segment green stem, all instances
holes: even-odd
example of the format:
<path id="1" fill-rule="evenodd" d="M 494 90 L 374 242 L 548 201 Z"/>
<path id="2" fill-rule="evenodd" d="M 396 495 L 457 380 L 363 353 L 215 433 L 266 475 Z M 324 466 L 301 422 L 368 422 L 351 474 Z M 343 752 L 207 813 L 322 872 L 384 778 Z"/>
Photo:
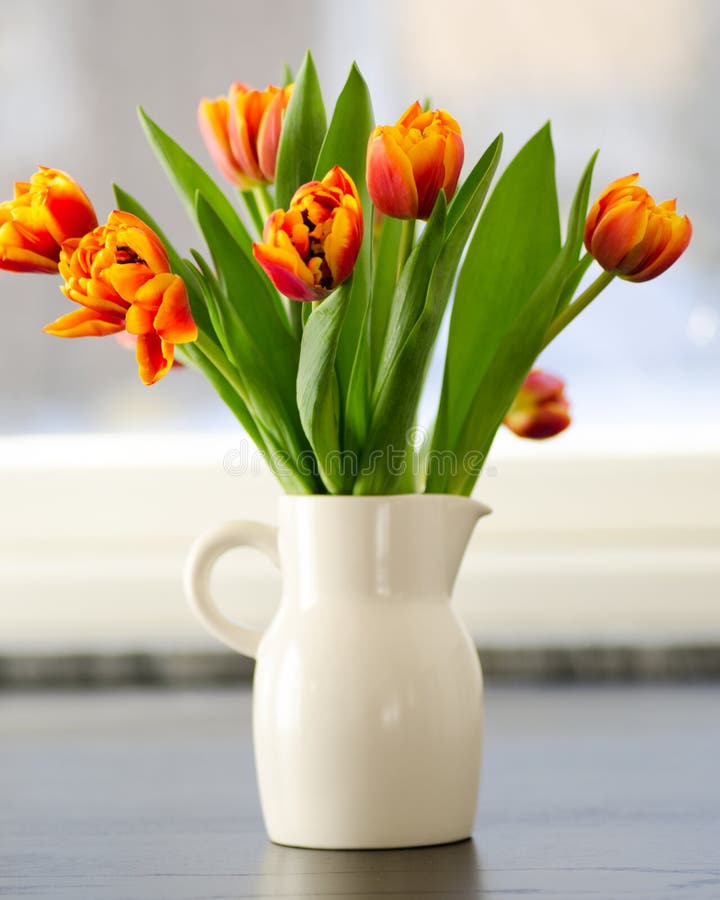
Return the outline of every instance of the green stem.
<path id="1" fill-rule="evenodd" d="M 276 208 L 273 198 L 266 186 L 263 185 L 253 188 L 253 193 L 264 223 L 271 214 Z M 259 230 L 262 232 L 262 228 Z"/>
<path id="2" fill-rule="evenodd" d="M 309 302 L 306 301 L 302 303 L 302 310 L 301 308 L 303 329 L 307 323 L 308 320 L 312 314 L 317 303 L 311 301 Z"/>
<path id="3" fill-rule="evenodd" d="M 257 415 L 248 397 L 241 379 L 214 342 L 203 333 L 199 331 L 195 346 L 221 374 L 246 405 L 254 423 L 265 441 L 257 445 L 265 457 L 267 463 L 286 491 L 295 494 L 312 494 L 318 492 L 318 486 L 311 476 L 303 474 L 291 461 L 285 465 L 281 461 L 281 469 L 277 468 L 273 451 L 287 451 L 292 459 L 299 459 L 300 448 L 294 445 L 287 448 L 278 446 L 276 442 L 258 420 Z"/>
<path id="4" fill-rule="evenodd" d="M 292 494 L 313 494 L 318 492 L 318 485 L 311 476 L 303 473 L 295 463 L 300 457 L 300 448 L 290 434 L 287 438 L 287 446 L 279 445 L 276 438 L 263 426 L 248 397 L 241 379 L 214 342 L 200 331 L 194 345 L 218 371 L 243 401 L 262 439 L 257 445 L 269 467 L 286 492 Z M 280 462 L 278 467 L 276 453 Z"/>
<path id="5" fill-rule="evenodd" d="M 239 192 L 243 201 L 258 235 L 262 235 L 264 224 L 264 220 L 253 190 Z"/>
<path id="6" fill-rule="evenodd" d="M 546 332 L 541 349 L 545 349 L 552 340 L 581 312 L 594 300 L 615 277 L 613 273 L 604 270 L 593 283 L 555 318 Z"/>
<path id="7" fill-rule="evenodd" d="M 265 223 L 275 208 L 273 197 L 266 186 L 262 185 L 241 193 L 249 210 L 258 234 L 258 238 L 262 242 Z M 294 307 L 299 305 L 293 301 L 282 298 L 281 299 L 290 328 L 291 333 L 299 340 L 302 335 L 302 316 Z"/>
<path id="8" fill-rule="evenodd" d="M 253 409 L 243 384 L 235 369 L 230 365 L 218 346 L 201 331 L 199 330 L 195 345 L 215 367 L 241 398 L 252 414 Z"/>
<path id="9" fill-rule="evenodd" d="M 416 222 L 414 219 L 403 220 L 398 248 L 398 261 L 396 282 L 400 278 L 406 262 L 413 248 Z"/>
<path id="10" fill-rule="evenodd" d="M 291 298 L 288 303 L 289 318 L 293 333 L 298 340 L 302 339 L 303 329 L 303 309 L 306 304 L 302 301 L 292 300 Z"/>

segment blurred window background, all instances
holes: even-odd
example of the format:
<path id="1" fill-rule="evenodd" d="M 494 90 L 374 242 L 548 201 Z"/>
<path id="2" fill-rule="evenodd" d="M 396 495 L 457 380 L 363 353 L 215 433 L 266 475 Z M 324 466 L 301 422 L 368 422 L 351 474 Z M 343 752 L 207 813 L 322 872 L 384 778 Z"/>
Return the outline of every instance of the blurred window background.
<path id="1" fill-rule="evenodd" d="M 139 197 L 183 250 L 199 241 L 145 141 L 134 111 L 138 102 L 215 175 L 195 125 L 197 99 L 222 94 L 233 79 L 259 86 L 279 81 L 284 60 L 296 70 L 306 47 L 312 48 L 330 108 L 352 60 L 356 59 L 370 86 L 378 122 L 393 122 L 412 100 L 426 97 L 451 111 L 464 127 L 467 160 L 474 160 L 500 129 L 507 135 L 504 163 L 547 118 L 552 119 L 561 197 L 565 211 L 590 152 L 601 147 L 592 193 L 633 170 L 658 201 L 677 195 L 679 210 L 692 218 L 696 234 L 684 259 L 661 279 L 639 286 L 617 282 L 543 356 L 543 364 L 567 378 L 576 422 L 567 447 L 608 440 L 656 453 L 679 442 L 695 447 L 717 447 L 720 346 L 718 183 L 712 175 L 720 133 L 715 109 L 719 83 L 720 6 L 712 0 L 620 2 L 453 0 L 440 6 L 427 0 L 290 2 L 277 0 L 272 4 L 208 0 L 204 3 L 129 0 L 119 5 L 70 0 L 55 4 L 29 0 L 7 5 L 0 34 L 0 125 L 0 173 L 3 197 L 11 197 L 12 180 L 26 180 L 39 163 L 65 169 L 84 185 L 102 220 L 113 205 L 111 181 Z M 233 419 L 200 376 L 180 370 L 149 390 L 140 384 L 131 356 L 111 338 L 64 341 L 42 334 L 41 327 L 69 309 L 54 277 L 3 275 L 0 431 L 4 434 L 99 432 L 215 432 L 236 429 Z"/>

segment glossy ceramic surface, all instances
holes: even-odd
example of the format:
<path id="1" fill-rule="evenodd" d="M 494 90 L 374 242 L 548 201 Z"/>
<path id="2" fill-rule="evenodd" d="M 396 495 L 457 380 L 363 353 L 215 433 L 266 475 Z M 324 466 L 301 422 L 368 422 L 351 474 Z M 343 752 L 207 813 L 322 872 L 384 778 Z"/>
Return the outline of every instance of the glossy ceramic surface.
<path id="1" fill-rule="evenodd" d="M 234 649 L 256 657 L 253 722 L 257 773 L 266 828 L 274 842 L 309 847 L 338 848 L 401 847 L 454 841 L 470 836 L 476 807 L 482 746 L 482 676 L 474 644 L 450 606 L 450 594 L 465 547 L 477 519 L 490 510 L 470 499 L 441 495 L 403 495 L 391 497 L 284 497 L 280 502 L 280 530 L 255 523 L 228 523 L 197 541 L 187 565 L 186 586 L 191 606 L 209 631 Z M 281 564 L 284 589 L 279 607 L 265 634 L 228 621 L 216 607 L 209 591 L 210 568 L 221 553 L 235 545 L 254 545 Z"/>

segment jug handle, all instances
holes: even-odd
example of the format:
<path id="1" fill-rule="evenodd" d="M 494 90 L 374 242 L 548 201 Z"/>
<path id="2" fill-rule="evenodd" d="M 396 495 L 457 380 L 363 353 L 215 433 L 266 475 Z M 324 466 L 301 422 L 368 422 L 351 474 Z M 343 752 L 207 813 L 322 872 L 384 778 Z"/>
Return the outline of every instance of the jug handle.
<path id="1" fill-rule="evenodd" d="M 223 614 L 215 602 L 210 589 L 210 576 L 212 568 L 221 555 L 233 548 L 246 546 L 255 548 L 266 554 L 279 569 L 278 538 L 277 529 L 269 525 L 250 521 L 230 521 L 208 531 L 199 537 L 192 546 L 185 567 L 184 581 L 185 591 L 189 606 L 204 626 L 213 636 L 233 649 L 251 658 L 256 657 L 263 630 L 248 627 L 232 621 Z"/>

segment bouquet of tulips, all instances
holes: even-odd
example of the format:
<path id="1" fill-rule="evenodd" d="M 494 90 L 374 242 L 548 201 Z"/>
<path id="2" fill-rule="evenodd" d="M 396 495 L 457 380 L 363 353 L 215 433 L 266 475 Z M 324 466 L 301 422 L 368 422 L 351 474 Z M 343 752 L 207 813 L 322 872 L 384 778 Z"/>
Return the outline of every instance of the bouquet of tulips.
<path id="1" fill-rule="evenodd" d="M 127 335 L 134 341 L 140 378 L 149 385 L 169 373 L 176 353 L 210 380 L 289 493 L 376 494 L 419 492 L 470 494 L 500 424 L 525 437 L 548 438 L 570 423 L 562 380 L 532 367 L 537 356 L 616 276 L 639 283 L 661 274 L 680 256 L 692 236 L 689 218 L 676 214 L 673 200 L 658 205 L 632 174 L 613 182 L 588 209 L 594 154 L 580 179 L 562 238 L 550 127 L 546 124 L 515 156 L 490 192 L 503 144 L 500 134 L 459 183 L 465 155 L 460 125 L 448 112 L 412 104 L 394 125 L 375 125 L 368 88 L 354 65 L 328 123 L 318 78 L 310 53 L 292 83 L 257 91 L 235 82 L 226 97 L 200 101 L 198 119 L 209 153 L 221 174 L 239 190 L 236 206 L 196 161 L 141 110 L 146 135 L 204 239 L 207 250 L 184 257 L 172 247 L 151 215 L 127 192 L 116 186 L 117 208 L 101 226 L 90 202 L 75 180 L 57 170 L 42 168 L 26 183 L 15 183 L 15 198 L 0 205 L 0 269 L 61 274 L 63 294 L 78 306 L 44 329 L 60 337 Z M 421 441 L 417 424 L 419 402 L 443 317 L 452 302 L 443 382 L 434 427 Z M 579 285 L 594 259 L 603 271 L 583 291 Z"/>

